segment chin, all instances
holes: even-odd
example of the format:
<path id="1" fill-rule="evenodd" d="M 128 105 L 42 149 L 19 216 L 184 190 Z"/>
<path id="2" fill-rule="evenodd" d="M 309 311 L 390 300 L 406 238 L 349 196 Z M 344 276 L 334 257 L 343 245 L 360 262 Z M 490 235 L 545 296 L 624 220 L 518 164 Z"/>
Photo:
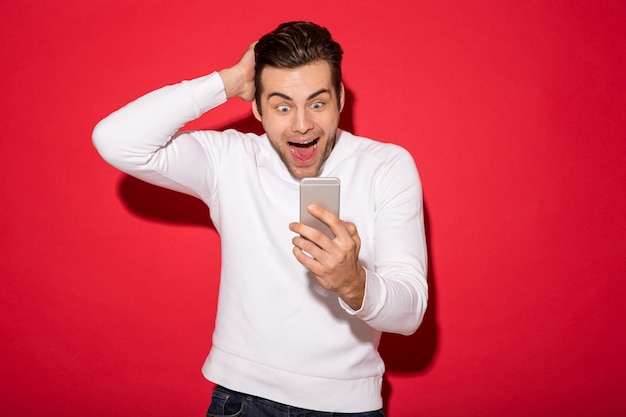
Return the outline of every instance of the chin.
<path id="1" fill-rule="evenodd" d="M 300 180 L 304 178 L 313 177 L 317 177 L 320 172 L 320 166 L 312 166 L 304 168 L 300 167 L 288 167 L 290 174 L 296 179 Z"/>

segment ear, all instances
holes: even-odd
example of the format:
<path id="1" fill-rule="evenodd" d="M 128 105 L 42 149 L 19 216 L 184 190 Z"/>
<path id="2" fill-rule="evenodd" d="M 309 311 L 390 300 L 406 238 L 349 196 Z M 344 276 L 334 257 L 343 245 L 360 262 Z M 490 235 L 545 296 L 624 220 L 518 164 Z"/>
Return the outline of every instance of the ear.
<path id="1" fill-rule="evenodd" d="M 340 89 L 339 94 L 340 92 L 339 108 L 339 112 L 342 112 L 345 102 L 345 90 L 343 82 L 340 85 Z"/>
<path id="2" fill-rule="evenodd" d="M 258 121 L 262 122 L 262 117 L 257 106 L 257 102 L 255 98 L 252 102 L 252 109 L 254 116 Z"/>

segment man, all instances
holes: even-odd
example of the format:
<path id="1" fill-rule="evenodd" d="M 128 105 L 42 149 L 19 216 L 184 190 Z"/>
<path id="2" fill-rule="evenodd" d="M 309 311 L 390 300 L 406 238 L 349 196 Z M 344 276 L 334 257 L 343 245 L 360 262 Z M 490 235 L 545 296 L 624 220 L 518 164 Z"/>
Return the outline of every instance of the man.
<path id="1" fill-rule="evenodd" d="M 235 66 L 200 78 L 161 88 L 140 98 L 102 120 L 94 130 L 93 142 L 104 159 L 124 172 L 155 184 L 196 196 L 209 205 L 211 218 L 222 239 L 222 265 L 217 315 L 212 347 L 202 371 L 206 378 L 217 384 L 208 415 L 236 415 L 255 416 L 308 415 L 325 416 L 338 412 L 364 416 L 382 416 L 381 386 L 384 366 L 377 350 L 382 331 L 411 334 L 419 327 L 427 304 L 426 257 L 420 180 L 410 154 L 396 145 L 380 143 L 337 129 L 345 98 L 341 69 L 342 50 L 327 30 L 309 22 L 285 23 L 253 44 Z M 303 177 L 338 177 L 341 181 L 341 220 L 318 205 L 308 207 L 309 212 L 332 229 L 334 240 L 297 221 L 299 210 L 299 182 Z M 263 124 L 264 136 L 230 130 L 179 132 L 180 127 L 234 96 L 252 102 L 253 115 Z"/>

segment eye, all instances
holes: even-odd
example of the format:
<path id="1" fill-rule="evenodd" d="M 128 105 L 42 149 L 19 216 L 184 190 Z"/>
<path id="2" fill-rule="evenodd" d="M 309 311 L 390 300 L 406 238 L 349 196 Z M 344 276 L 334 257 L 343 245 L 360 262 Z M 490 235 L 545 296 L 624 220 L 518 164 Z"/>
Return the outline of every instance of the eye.
<path id="1" fill-rule="evenodd" d="M 313 104 L 312 102 L 311 108 L 315 110 L 321 110 L 319 109 L 323 108 L 324 104 L 323 102 L 314 102 Z"/>
<path id="2" fill-rule="evenodd" d="M 285 113 L 289 111 L 289 106 L 285 105 L 278 105 L 277 108 L 278 112 L 283 113 Z"/>

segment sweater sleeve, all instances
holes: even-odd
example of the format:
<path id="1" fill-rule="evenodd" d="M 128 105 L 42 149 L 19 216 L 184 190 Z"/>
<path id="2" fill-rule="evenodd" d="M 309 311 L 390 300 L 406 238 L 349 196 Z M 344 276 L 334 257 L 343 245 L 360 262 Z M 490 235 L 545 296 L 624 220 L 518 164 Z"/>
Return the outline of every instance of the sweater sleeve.
<path id="1" fill-rule="evenodd" d="M 226 96 L 222 80 L 216 72 L 206 76 L 164 87 L 149 93 L 139 98 L 111 114 L 98 123 L 94 129 L 92 137 L 94 146 L 104 160 L 121 171 L 150 183 L 196 196 L 211 189 L 211 177 L 210 172 L 199 170 L 198 166 L 209 171 L 213 165 L 206 159 L 211 157 L 203 147 L 203 143 L 192 133 L 177 133 L 186 123 L 199 117 L 204 113 L 226 101 Z"/>
<path id="2" fill-rule="evenodd" d="M 377 202 L 374 233 L 374 242 L 375 259 L 374 264 L 366 268 L 366 286 L 364 299 L 361 308 L 356 312 L 340 299 L 341 306 L 350 314 L 355 315 L 379 331 L 409 335 L 415 332 L 421 323 L 427 306 L 428 293 L 427 276 L 427 256 L 421 182 L 414 162 L 410 154 L 399 147 L 399 151 L 390 163 L 384 173 L 378 177 L 376 186 Z"/>

